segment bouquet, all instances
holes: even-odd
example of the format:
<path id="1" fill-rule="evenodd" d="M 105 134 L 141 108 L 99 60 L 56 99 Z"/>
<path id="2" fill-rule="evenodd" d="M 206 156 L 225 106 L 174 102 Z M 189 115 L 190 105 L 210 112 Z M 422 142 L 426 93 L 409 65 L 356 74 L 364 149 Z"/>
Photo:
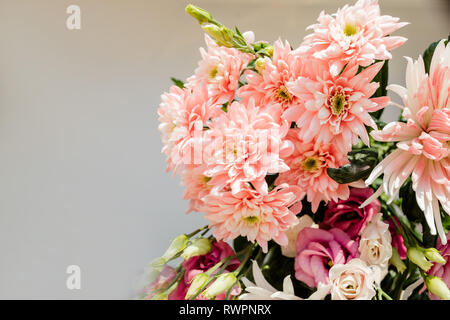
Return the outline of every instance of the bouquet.
<path id="1" fill-rule="evenodd" d="M 227 28 L 204 9 L 189 4 L 185 10 L 199 22 L 205 33 L 206 47 L 200 49 L 201 59 L 193 75 L 184 82 L 173 78 L 174 85 L 162 97 L 158 112 L 164 153 L 167 157 L 167 170 L 180 175 L 184 191 L 183 198 L 189 201 L 188 211 L 204 212 L 208 225 L 176 237 L 163 255 L 152 262 L 153 277 L 143 290 L 142 299 L 238 299 L 335 300 L 450 299 L 450 246 L 448 242 L 450 225 L 450 49 L 445 39 L 435 42 L 416 60 L 407 57 L 406 87 L 388 83 L 388 63 L 392 51 L 408 39 L 391 34 L 408 24 L 388 15 L 381 15 L 377 0 L 359 0 L 353 5 L 346 5 L 332 15 L 322 12 L 298 48 L 294 48 L 286 41 L 256 41 L 253 33 Z M 397 122 L 384 123 L 380 118 L 384 108 L 391 104 L 403 110 Z M 387 97 L 387 89 L 399 95 L 404 103 L 396 104 Z"/>

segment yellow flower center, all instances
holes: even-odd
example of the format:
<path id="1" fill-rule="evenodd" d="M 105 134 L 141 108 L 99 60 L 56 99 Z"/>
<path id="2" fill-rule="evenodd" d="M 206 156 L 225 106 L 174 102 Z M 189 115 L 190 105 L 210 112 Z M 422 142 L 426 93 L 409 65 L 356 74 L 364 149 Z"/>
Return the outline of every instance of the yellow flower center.
<path id="1" fill-rule="evenodd" d="M 343 111 L 347 105 L 347 103 L 346 96 L 342 93 L 336 93 L 332 98 L 331 96 L 330 103 L 331 111 L 333 115 L 339 116 Z"/>
<path id="2" fill-rule="evenodd" d="M 209 73 L 209 77 L 212 79 L 215 79 L 218 73 L 218 69 L 216 65 Z"/>
<path id="3" fill-rule="evenodd" d="M 254 224 L 258 222 L 259 221 L 259 217 L 255 216 L 250 216 L 242 218 L 244 221 L 250 224 Z"/>
<path id="4" fill-rule="evenodd" d="M 352 36 L 358 33 L 359 29 L 355 24 L 347 23 L 344 28 L 343 31 L 346 36 Z"/>
<path id="5" fill-rule="evenodd" d="M 289 92 L 285 86 L 281 86 L 277 89 L 276 93 L 276 97 L 283 102 L 288 102 L 292 100 L 293 96 Z"/>
<path id="6" fill-rule="evenodd" d="M 319 161 L 317 158 L 313 157 L 310 157 L 305 160 L 304 160 L 302 164 L 304 168 L 304 170 L 309 172 L 313 171 L 317 171 L 315 170 L 319 169 Z"/>

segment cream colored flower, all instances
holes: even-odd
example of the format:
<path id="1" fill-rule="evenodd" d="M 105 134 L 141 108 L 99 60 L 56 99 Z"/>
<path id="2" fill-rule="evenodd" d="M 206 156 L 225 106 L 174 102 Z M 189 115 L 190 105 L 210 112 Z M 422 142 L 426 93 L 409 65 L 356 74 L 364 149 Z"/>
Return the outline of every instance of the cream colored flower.
<path id="1" fill-rule="evenodd" d="M 239 298 L 239 300 L 304 300 L 302 298 L 295 296 L 294 289 L 290 276 L 286 276 L 283 282 L 283 291 L 276 290 L 264 277 L 256 261 L 254 259 L 252 267 L 253 275 L 255 282 L 253 283 L 244 277 L 242 280 L 245 286 L 246 293 L 242 294 Z M 320 283 L 316 292 L 315 292 L 308 298 L 306 300 L 323 300 L 329 291 L 329 286 Z"/>
<path id="2" fill-rule="evenodd" d="M 337 264 L 332 267 L 329 272 L 329 275 L 331 287 L 331 294 L 332 300 L 370 300 L 374 296 L 376 292 L 374 288 L 375 279 L 373 270 L 362 260 L 358 258 L 355 258 L 345 264 Z"/>
<path id="3" fill-rule="evenodd" d="M 303 229 L 309 227 L 315 228 L 319 227 L 314 222 L 312 218 L 308 215 L 304 215 L 298 219 L 299 223 L 292 227 L 288 229 L 285 233 L 288 238 L 288 245 L 281 247 L 282 254 L 287 257 L 292 258 L 296 256 L 296 245 L 298 233 Z"/>
<path id="4" fill-rule="evenodd" d="M 376 280 L 378 284 L 386 274 L 389 260 L 392 255 L 392 244 L 391 246 L 392 238 L 389 229 L 389 225 L 385 223 L 381 220 L 381 213 L 378 213 L 370 222 L 363 232 L 361 238 L 359 248 L 360 254 L 360 259 L 364 261 L 369 265 L 379 267 L 380 271 Z"/>

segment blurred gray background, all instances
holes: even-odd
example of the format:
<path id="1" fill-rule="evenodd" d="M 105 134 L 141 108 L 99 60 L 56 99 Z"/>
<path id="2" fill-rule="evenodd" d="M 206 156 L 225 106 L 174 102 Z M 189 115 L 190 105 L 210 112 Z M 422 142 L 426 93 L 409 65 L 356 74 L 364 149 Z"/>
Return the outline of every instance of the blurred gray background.
<path id="1" fill-rule="evenodd" d="M 184 214 L 187 204 L 181 197 L 182 193 L 178 178 L 165 173 L 165 160 L 162 154 L 156 113 L 160 94 L 170 86 L 169 76 L 184 79 L 192 73 L 200 56 L 197 48 L 203 45 L 203 34 L 197 23 L 183 11 L 188 1 L 154 0 L 0 0 L 0 298 L 54 299 L 124 299 L 133 298 L 135 284 L 146 264 L 165 250 L 170 239 L 179 234 L 206 224 L 200 213 Z M 306 33 L 304 27 L 313 23 L 322 9 L 330 13 L 350 1 L 322 0 L 281 0 L 225 1 L 201 0 L 194 3 L 211 11 L 218 20 L 229 26 L 238 25 L 242 31 L 253 30 L 259 40 L 275 41 L 278 37 L 289 40 L 295 48 Z M 390 82 L 404 84 L 405 55 L 416 57 L 433 41 L 448 36 L 450 29 L 448 1 L 430 0 L 380 0 L 382 12 L 412 23 L 394 34 L 410 38 L 406 44 L 393 52 L 394 58 L 390 64 Z M 66 7 L 74 3 L 81 7 L 81 30 L 69 31 L 66 27 Z M 81 290 L 66 289 L 66 268 L 74 263 L 82 269 Z M 389 112 L 388 119 L 396 114 Z"/>

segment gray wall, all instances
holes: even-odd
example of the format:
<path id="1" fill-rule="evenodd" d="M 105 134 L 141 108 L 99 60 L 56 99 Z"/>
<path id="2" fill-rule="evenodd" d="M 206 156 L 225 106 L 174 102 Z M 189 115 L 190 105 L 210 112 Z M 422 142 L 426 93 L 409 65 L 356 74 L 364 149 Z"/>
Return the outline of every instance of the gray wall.
<path id="1" fill-rule="evenodd" d="M 172 237 L 205 224 L 201 214 L 184 215 L 187 203 L 182 200 L 178 177 L 173 178 L 165 172 L 165 159 L 161 154 L 156 111 L 161 93 L 169 87 L 169 76 L 185 78 L 192 73 L 199 58 L 198 47 L 203 45 L 203 35 L 197 23 L 183 12 L 187 1 L 99 0 L 0 0 L 0 298 L 107 298 L 120 299 L 133 297 L 133 288 L 144 267 L 149 261 L 163 252 Z M 241 30 L 254 30 L 258 39 L 275 40 L 279 36 L 297 46 L 304 35 L 306 26 L 313 23 L 322 9 L 332 12 L 347 1 L 318 0 L 300 1 L 289 0 L 211 1 L 195 2 L 216 14 L 217 19 L 230 26 L 239 25 Z M 405 55 L 416 57 L 433 40 L 446 37 L 449 30 L 448 8 L 442 0 L 418 0 L 382 1 L 382 11 L 413 23 L 397 33 L 411 39 L 403 47 L 395 51 L 391 67 L 391 82 L 404 84 Z M 82 30 L 70 31 L 65 28 L 66 9 L 69 4 L 79 4 L 82 11 Z M 66 267 L 72 264 L 80 265 L 82 272 L 82 289 L 70 291 L 65 287 Z"/>

